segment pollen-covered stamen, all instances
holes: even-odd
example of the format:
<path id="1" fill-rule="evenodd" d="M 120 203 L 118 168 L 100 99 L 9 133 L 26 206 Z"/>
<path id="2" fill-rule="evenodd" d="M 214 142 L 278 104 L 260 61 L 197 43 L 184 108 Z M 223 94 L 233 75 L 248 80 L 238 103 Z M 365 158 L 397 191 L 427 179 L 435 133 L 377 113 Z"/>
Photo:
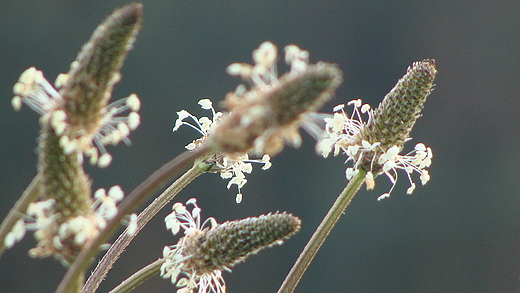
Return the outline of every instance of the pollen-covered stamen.
<path id="1" fill-rule="evenodd" d="M 109 220 L 113 218 L 117 213 L 117 203 L 123 200 L 124 194 L 121 188 L 118 185 L 111 187 L 108 193 L 102 188 L 97 190 L 94 194 L 95 201 L 93 204 L 93 208 L 98 216 L 105 220 Z"/>
<path id="2" fill-rule="evenodd" d="M 15 224 L 12 229 L 6 236 L 4 240 L 4 244 L 6 248 L 10 248 L 15 245 L 14 244 L 18 242 L 24 237 L 26 230 L 25 226 L 24 221 L 23 219 L 19 219 Z"/>
<path id="3" fill-rule="evenodd" d="M 416 145 L 414 150 L 404 155 L 399 154 L 401 148 L 394 146 L 385 151 L 379 142 L 371 144 L 363 140 L 361 145 L 351 145 L 346 148 L 342 146 L 341 148 L 347 156 L 346 162 L 352 161 L 354 166 L 346 169 L 346 177 L 350 180 L 356 173 L 358 168 L 367 168 L 367 161 L 369 161 L 367 172 L 367 176 L 365 182 L 369 190 L 374 188 L 375 184 L 374 178 L 383 172 L 388 177 L 392 185 L 389 191 L 381 195 L 378 200 L 389 197 L 397 182 L 399 169 L 405 171 L 410 185 L 406 194 L 411 194 L 414 190 L 416 186 L 411 176 L 413 172 L 419 173 L 422 186 L 426 184 L 430 177 L 426 168 L 430 167 L 433 154 L 431 149 L 420 142 Z"/>
<path id="4" fill-rule="evenodd" d="M 243 63 L 234 63 L 228 66 L 226 70 L 229 75 L 236 76 L 241 76 L 244 80 L 249 82 L 252 86 L 256 86 L 265 88 L 276 82 L 278 78 L 276 62 L 277 62 L 277 48 L 271 42 L 264 42 L 258 48 L 254 50 L 252 55 L 255 65 L 253 66 Z"/>
<path id="5" fill-rule="evenodd" d="M 25 219 L 24 228 L 31 231 L 35 231 L 34 235 L 38 243 L 36 248 L 31 249 L 30 254 L 33 257 L 44 257 L 53 256 L 59 259 L 66 265 L 71 263 L 86 244 L 97 236 L 106 226 L 107 221 L 113 218 L 117 212 L 117 208 L 116 204 L 122 200 L 123 196 L 123 192 L 119 186 L 114 186 L 106 193 L 104 189 L 97 190 L 94 196 L 96 200 L 93 202 L 88 210 L 74 214 L 63 209 L 63 205 L 54 199 L 50 199 L 37 202 L 30 204 L 27 210 L 27 215 Z M 129 217 L 127 224 L 131 227 L 136 225 L 135 221 L 136 215 Z M 138 228 L 134 227 L 129 231 L 134 231 Z"/>
<path id="6" fill-rule="evenodd" d="M 404 170 L 407 176 L 410 186 L 407 190 L 407 194 L 412 194 L 416 186 L 412 179 L 411 174 L 415 171 L 420 175 L 421 185 L 426 184 L 430 178 L 428 171 L 426 168 L 430 166 L 433 155 L 431 148 L 427 147 L 423 143 L 419 143 L 415 146 L 414 150 L 405 155 L 398 155 L 399 149 L 395 146 L 391 148 L 384 154 L 379 157 L 379 164 L 383 164 L 383 171 L 393 184 L 392 187 L 385 197 L 389 196 L 394 187 L 397 180 L 397 169 L 401 169 Z"/>
<path id="7" fill-rule="evenodd" d="M 284 48 L 285 54 L 285 62 L 292 67 L 290 70 L 292 74 L 297 74 L 303 72 L 307 67 L 309 60 L 309 51 L 301 50 L 298 46 L 294 45 L 289 45 Z"/>
<path id="8" fill-rule="evenodd" d="M 43 73 L 34 67 L 31 67 L 23 72 L 19 78 L 18 82 L 14 85 L 13 90 L 15 95 L 12 100 L 12 106 L 17 111 L 21 110 L 22 102 L 26 104 L 40 115 L 43 115 L 56 106 L 61 99 L 60 95 L 47 80 L 43 77 Z"/>
<path id="9" fill-rule="evenodd" d="M 14 88 L 15 96 L 11 102 L 16 111 L 21 108 L 22 102 L 27 104 L 31 108 L 41 115 L 40 124 L 51 127 L 56 135 L 60 136 L 60 145 L 66 154 L 78 153 L 87 155 L 91 164 L 96 164 L 100 167 L 105 167 L 109 165 L 112 157 L 106 152 L 105 145 L 115 145 L 122 141 L 130 146 L 129 133 L 137 128 L 140 122 L 138 111 L 140 107 L 140 102 L 138 96 L 133 94 L 126 98 L 117 101 L 109 105 L 101 112 L 105 113 L 96 128 L 90 130 L 94 132 L 70 124 L 71 117 L 62 109 L 63 101 L 61 96 L 43 76 L 42 72 L 32 67 L 23 72 Z M 59 86 L 68 79 L 68 75 L 60 75 L 55 82 Z M 131 112 L 126 116 L 121 116 L 121 114 L 127 111 Z"/>
<path id="10" fill-rule="evenodd" d="M 223 114 L 220 112 L 216 112 L 212 105 L 211 100 L 207 99 L 201 99 L 198 103 L 202 109 L 211 110 L 212 114 L 212 119 L 205 117 L 198 118 L 187 111 L 183 110 L 177 112 L 178 118 L 175 123 L 173 130 L 174 132 L 178 130 L 183 124 L 194 129 L 200 133 L 202 137 L 194 141 L 186 146 L 186 149 L 193 150 L 202 144 L 207 138 L 211 132 L 214 127 L 218 124 Z M 184 120 L 191 118 L 195 123 L 195 125 Z"/>
<path id="11" fill-rule="evenodd" d="M 121 222 L 125 225 L 128 226 L 126 232 L 128 236 L 132 236 L 136 234 L 139 228 L 137 220 L 137 214 L 133 213 L 124 217 L 126 218 Z"/>
<path id="12" fill-rule="evenodd" d="M 265 155 L 260 159 L 250 159 L 247 154 L 239 154 L 229 155 L 221 153 L 215 153 L 208 156 L 203 162 L 211 166 L 205 171 L 219 173 L 223 179 L 230 179 L 227 186 L 228 190 L 232 185 L 237 185 L 238 191 L 235 202 L 240 203 L 242 199 L 241 189 L 247 181 L 244 173 L 251 173 L 252 169 L 251 163 L 260 163 L 264 164 L 261 170 L 267 170 L 271 165 L 270 159 L 269 155 Z M 185 110 L 177 112 L 178 118 L 172 131 L 177 131 L 183 124 L 198 131 L 202 136 L 186 146 L 186 149 L 193 150 L 202 145 L 210 136 L 213 130 L 219 123 L 223 114 L 220 112 L 216 112 L 212 105 L 211 99 L 201 99 L 198 104 L 205 110 L 211 110 L 213 118 L 203 117 L 198 118 Z M 188 118 L 194 122 L 194 124 L 186 121 Z"/>
<path id="13" fill-rule="evenodd" d="M 74 127 L 67 123 L 62 123 L 65 127 L 63 131 L 65 137 L 62 142 L 62 147 L 70 150 L 69 152 L 75 151 L 83 153 L 89 158 L 89 162 L 93 165 L 96 164 L 100 167 L 105 167 L 109 165 L 112 158 L 105 148 L 106 145 L 116 145 L 122 141 L 129 146 L 131 143 L 128 137 L 131 131 L 136 129 L 141 121 L 138 112 L 140 105 L 139 99 L 134 93 L 128 97 L 117 101 L 108 106 L 105 112 L 104 118 L 100 122 L 99 126 L 95 132 L 91 134 L 86 131 Z M 127 116 L 121 116 L 122 112 L 131 111 Z"/>
<path id="14" fill-rule="evenodd" d="M 228 189 L 233 185 L 237 185 L 238 191 L 236 198 L 236 202 L 239 203 L 242 201 L 242 196 L 241 189 L 247 181 L 244 173 L 252 173 L 252 163 L 259 163 L 264 164 L 261 170 L 266 170 L 270 168 L 272 164 L 270 161 L 270 157 L 266 154 L 260 159 L 249 159 L 249 156 L 247 154 L 237 157 L 231 158 L 224 156 L 223 160 L 215 161 L 215 165 L 209 171 L 216 172 L 220 172 L 221 177 L 224 179 L 232 178 L 228 183 L 227 187 Z"/>
<path id="15" fill-rule="evenodd" d="M 200 216 L 201 209 L 197 206 L 195 198 L 192 198 L 187 201 L 185 205 L 179 202 L 175 203 L 172 207 L 172 212 L 165 219 L 166 226 L 168 230 L 171 230 L 172 234 L 175 235 L 179 232 L 182 227 L 186 235 L 196 230 L 200 230 L 204 229 L 208 224 L 210 228 L 214 228 L 217 224 L 214 218 L 209 218 L 201 224 L 201 214 Z M 190 206 L 189 205 L 193 206 L 191 212 L 186 206 Z"/>
<path id="16" fill-rule="evenodd" d="M 247 218 L 242 220 L 230 221 L 218 225 L 212 219 L 210 227 L 204 228 L 200 224 L 200 210 L 194 203 L 194 199 L 190 199 L 191 203 L 196 207 L 190 213 L 180 202 L 174 205 L 174 211 L 166 219 L 167 227 L 176 233 L 182 228 L 185 230 L 185 236 L 175 245 L 164 248 L 163 253 L 165 261 L 161 267 L 161 276 L 169 279 L 180 288 L 177 292 L 189 292 L 195 288 L 200 292 L 225 292 L 225 284 L 222 274 L 223 270 L 231 271 L 229 268 L 245 260 L 248 256 L 273 245 L 282 244 L 284 240 L 295 234 L 300 228 L 300 220 L 290 214 L 282 213 L 263 215 L 259 217 Z"/>
<path id="17" fill-rule="evenodd" d="M 338 155 L 341 149 L 344 149 L 357 144 L 356 137 L 365 122 L 363 120 L 361 113 L 369 115 L 368 120 L 370 120 L 371 109 L 369 105 L 367 104 L 362 105 L 362 101 L 359 99 L 348 102 L 347 105 L 352 105 L 353 109 L 350 117 L 344 112 L 345 105 L 341 104 L 334 107 L 332 117 L 324 117 L 325 124 L 325 137 L 317 143 L 316 148 L 317 152 L 325 158 L 334 150 L 334 156 Z"/>
<path id="18" fill-rule="evenodd" d="M 116 145 L 122 141 L 127 145 L 132 145 L 128 137 L 131 131 L 135 130 L 140 125 L 140 117 L 137 112 L 140 107 L 140 102 L 138 96 L 133 94 L 128 97 L 121 99 L 107 106 L 104 117 L 101 122 L 98 128 L 90 140 L 88 136 L 78 138 L 78 144 L 89 158 L 91 164 L 98 164 L 99 167 L 107 167 L 111 160 L 111 157 L 105 149 L 105 145 Z M 120 114 L 130 110 L 130 113 L 126 116 L 120 116 Z M 101 155 L 99 157 L 96 146 Z"/>

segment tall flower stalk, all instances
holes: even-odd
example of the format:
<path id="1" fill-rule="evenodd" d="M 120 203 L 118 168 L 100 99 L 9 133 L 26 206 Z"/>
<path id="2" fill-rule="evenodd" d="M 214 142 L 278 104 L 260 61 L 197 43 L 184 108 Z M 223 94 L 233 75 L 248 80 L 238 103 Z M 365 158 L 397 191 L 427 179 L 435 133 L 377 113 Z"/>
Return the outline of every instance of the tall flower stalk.
<path id="1" fill-rule="evenodd" d="M 330 136 L 317 145 L 318 152 L 326 156 L 334 149 L 343 150 L 348 157 L 347 161 L 354 161 L 354 168 L 347 169 L 347 177 L 350 181 L 326 215 L 306 246 L 280 288 L 278 293 L 288 293 L 293 291 L 312 260 L 345 209 L 361 186 L 365 182 L 368 189 L 372 189 L 375 183 L 373 177 L 386 172 L 395 187 L 397 176 L 387 173 L 391 170 L 395 172 L 397 168 L 404 169 L 409 178 L 413 171 L 420 172 L 423 184 L 427 182 L 424 178 L 427 173 L 425 169 L 431 162 L 431 150 L 424 147 L 416 147 L 414 156 L 402 156 L 398 154 L 406 141 L 410 139 L 409 135 L 422 109 L 427 98 L 433 89 L 433 82 L 436 74 L 435 63 L 431 58 L 413 64 L 405 75 L 383 100 L 375 111 L 371 111 L 367 105 L 362 107 L 361 112 L 370 114 L 367 124 L 361 120 L 361 115 L 358 109 L 362 106 L 360 101 L 352 101 L 356 108 L 352 117 L 357 117 L 358 120 L 350 118 L 343 112 L 343 105 L 334 109 L 341 111 L 330 118 L 325 118 Z M 390 193 L 384 193 L 379 199 L 388 197 Z"/>

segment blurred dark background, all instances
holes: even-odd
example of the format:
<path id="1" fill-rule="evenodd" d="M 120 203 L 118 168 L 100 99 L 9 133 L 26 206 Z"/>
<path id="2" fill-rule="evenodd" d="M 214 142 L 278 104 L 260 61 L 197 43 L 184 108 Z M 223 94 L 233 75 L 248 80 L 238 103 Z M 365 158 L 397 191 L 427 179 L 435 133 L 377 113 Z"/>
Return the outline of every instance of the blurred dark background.
<path id="1" fill-rule="evenodd" d="M 412 196 L 406 195 L 408 185 L 403 175 L 391 198 L 377 203 L 376 198 L 391 187 L 385 177 L 378 178 L 375 191 L 361 190 L 351 203 L 298 286 L 295 292 L 518 292 L 520 272 L 520 154 L 520 16 L 520 1 L 272 1 L 200 1 L 154 0 L 144 2 L 144 26 L 122 70 L 123 80 L 115 87 L 114 100 L 136 92 L 142 100 L 141 126 L 131 134 L 132 146 L 109 147 L 115 159 L 107 169 L 87 167 L 96 188 L 119 184 L 128 193 L 151 173 L 180 152 L 198 134 L 188 128 L 172 133 L 177 110 L 185 109 L 198 116 L 208 114 L 196 104 L 200 98 L 211 98 L 216 104 L 241 81 L 225 74 L 226 66 L 234 62 L 251 62 L 251 51 L 268 39 L 282 48 L 293 43 L 310 52 L 313 63 L 319 60 L 337 63 L 344 72 L 344 81 L 334 101 L 323 107 L 329 113 L 334 105 L 360 98 L 375 107 L 414 61 L 435 57 L 438 70 L 437 85 L 412 134 L 414 141 L 406 146 L 410 150 L 419 141 L 431 146 L 435 154 L 429 184 L 416 190 Z M 105 16 L 128 1 L 20 1 L 0 1 L 0 35 L 1 157 L 0 187 L 1 193 L 0 218 L 4 217 L 36 173 L 36 138 L 38 134 L 38 115 L 25 106 L 18 114 L 11 108 L 12 87 L 24 69 L 35 65 L 52 82 L 59 73 L 66 72 L 82 45 Z M 263 172 L 257 165 L 243 189 L 244 198 L 242 204 L 235 204 L 236 189 L 226 190 L 226 182 L 214 173 L 201 176 L 175 199 L 181 202 L 196 196 L 206 218 L 213 215 L 219 222 L 277 211 L 288 211 L 302 218 L 302 231 L 283 245 L 262 252 L 224 274 L 229 292 L 276 292 L 304 245 L 345 184 L 343 157 L 323 159 L 314 154 L 314 140 L 304 133 L 304 145 L 298 150 L 287 148 L 273 160 L 273 168 Z M 53 259 L 31 259 L 26 252 L 36 243 L 30 233 L 21 242 L 6 252 L 0 261 L 0 292 L 53 292 L 66 271 Z M 163 247 L 178 241 L 164 227 L 163 218 L 170 210 L 170 204 L 130 245 L 100 288 L 100 292 L 106 292 L 135 271 L 160 257 Z M 154 277 L 134 292 L 175 292 L 175 288 L 166 280 Z"/>

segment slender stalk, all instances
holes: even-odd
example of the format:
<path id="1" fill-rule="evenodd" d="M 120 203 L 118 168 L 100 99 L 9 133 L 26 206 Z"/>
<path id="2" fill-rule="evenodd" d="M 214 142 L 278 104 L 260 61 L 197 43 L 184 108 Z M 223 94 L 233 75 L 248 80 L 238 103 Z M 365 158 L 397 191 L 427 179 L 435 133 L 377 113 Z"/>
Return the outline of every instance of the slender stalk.
<path id="1" fill-rule="evenodd" d="M 137 234 L 148 222 L 154 216 L 186 186 L 199 176 L 205 172 L 208 166 L 207 164 L 196 162 L 192 168 L 190 169 L 172 184 L 148 206 L 141 212 L 137 218 L 138 230 L 132 234 L 127 233 L 128 227 L 110 247 L 98 264 L 85 284 L 82 290 L 82 293 L 87 293 L 95 292 L 99 285 L 120 255 Z"/>
<path id="2" fill-rule="evenodd" d="M 157 260 L 151 263 L 135 273 L 115 288 L 108 293 L 124 293 L 129 292 L 149 278 L 155 274 L 159 273 L 161 266 L 165 261 L 164 257 Z"/>
<path id="3" fill-rule="evenodd" d="M 314 257 L 333 227 L 364 181 L 366 172 L 360 169 L 359 171 L 350 181 L 338 197 L 331 208 L 318 227 L 307 244 L 289 273 L 277 293 L 289 293 L 293 291 Z"/>
<path id="4" fill-rule="evenodd" d="M 32 202 L 34 202 L 38 194 L 37 189 L 41 180 L 42 176 L 38 173 L 18 200 L 8 214 L 2 223 L 0 227 L 0 258 L 3 253 L 5 249 L 5 244 L 4 240 L 7 235 L 12 229 L 15 224 L 19 219 L 21 214 L 25 213 L 29 204 Z"/>
<path id="5" fill-rule="evenodd" d="M 208 146 L 204 145 L 192 152 L 185 152 L 173 159 L 151 175 L 131 192 L 121 204 L 118 208 L 118 213 L 111 221 L 107 223 L 107 227 L 103 231 L 93 242 L 80 253 L 69 269 L 67 273 L 58 287 L 55 293 L 67 293 L 74 292 L 72 287 L 75 279 L 83 272 L 85 272 L 90 263 L 90 260 L 95 257 L 99 247 L 115 232 L 124 216 L 130 213 L 140 202 L 163 186 L 168 182 L 172 180 L 174 176 L 188 165 L 193 163 L 196 159 L 204 155 L 211 150 Z"/>

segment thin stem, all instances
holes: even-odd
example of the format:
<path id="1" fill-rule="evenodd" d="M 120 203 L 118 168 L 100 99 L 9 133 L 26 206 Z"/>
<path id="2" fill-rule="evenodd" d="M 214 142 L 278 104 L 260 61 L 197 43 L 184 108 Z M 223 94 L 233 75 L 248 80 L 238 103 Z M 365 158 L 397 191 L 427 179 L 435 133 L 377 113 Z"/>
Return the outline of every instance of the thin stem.
<path id="1" fill-rule="evenodd" d="M 0 258 L 3 253 L 5 249 L 5 238 L 12 229 L 16 222 L 20 219 L 20 215 L 24 214 L 26 212 L 28 205 L 32 202 L 34 202 L 38 194 L 37 189 L 42 176 L 39 172 L 26 189 L 10 211 L 2 223 L 0 227 Z"/>
<path id="2" fill-rule="evenodd" d="M 199 176 L 205 172 L 208 166 L 207 164 L 200 163 L 196 162 L 193 167 L 184 174 L 172 184 L 148 206 L 141 212 L 137 218 L 137 223 L 138 229 L 134 234 L 127 233 L 128 227 L 110 247 L 98 264 L 85 284 L 81 293 L 87 293 L 95 292 L 98 287 L 120 255 L 138 233 L 148 222 L 154 216 L 186 186 Z"/>
<path id="3" fill-rule="evenodd" d="M 360 169 L 359 171 L 350 181 L 338 197 L 331 208 L 318 227 L 307 244 L 289 273 L 277 293 L 289 293 L 293 292 L 296 286 L 319 249 L 345 209 L 364 181 L 366 172 Z"/>
<path id="4" fill-rule="evenodd" d="M 161 266 L 165 261 L 165 258 L 161 258 L 151 263 L 135 273 L 131 276 L 122 282 L 122 283 L 108 293 L 124 293 L 129 292 L 149 278 L 155 274 L 159 273 Z"/>
<path id="5" fill-rule="evenodd" d="M 67 273 L 55 292 L 58 293 L 69 293 L 74 291 L 72 289 L 74 281 L 82 272 L 86 271 L 91 259 L 95 257 L 99 247 L 115 232 L 124 216 L 130 213 L 143 200 L 148 196 L 156 191 L 174 178 L 176 174 L 193 162 L 198 158 L 208 153 L 210 150 L 209 146 L 203 145 L 193 152 L 185 152 L 175 158 L 156 171 L 132 191 L 118 207 L 118 212 L 114 218 L 108 223 L 106 228 L 102 232 L 93 242 L 80 253 L 69 269 Z"/>

